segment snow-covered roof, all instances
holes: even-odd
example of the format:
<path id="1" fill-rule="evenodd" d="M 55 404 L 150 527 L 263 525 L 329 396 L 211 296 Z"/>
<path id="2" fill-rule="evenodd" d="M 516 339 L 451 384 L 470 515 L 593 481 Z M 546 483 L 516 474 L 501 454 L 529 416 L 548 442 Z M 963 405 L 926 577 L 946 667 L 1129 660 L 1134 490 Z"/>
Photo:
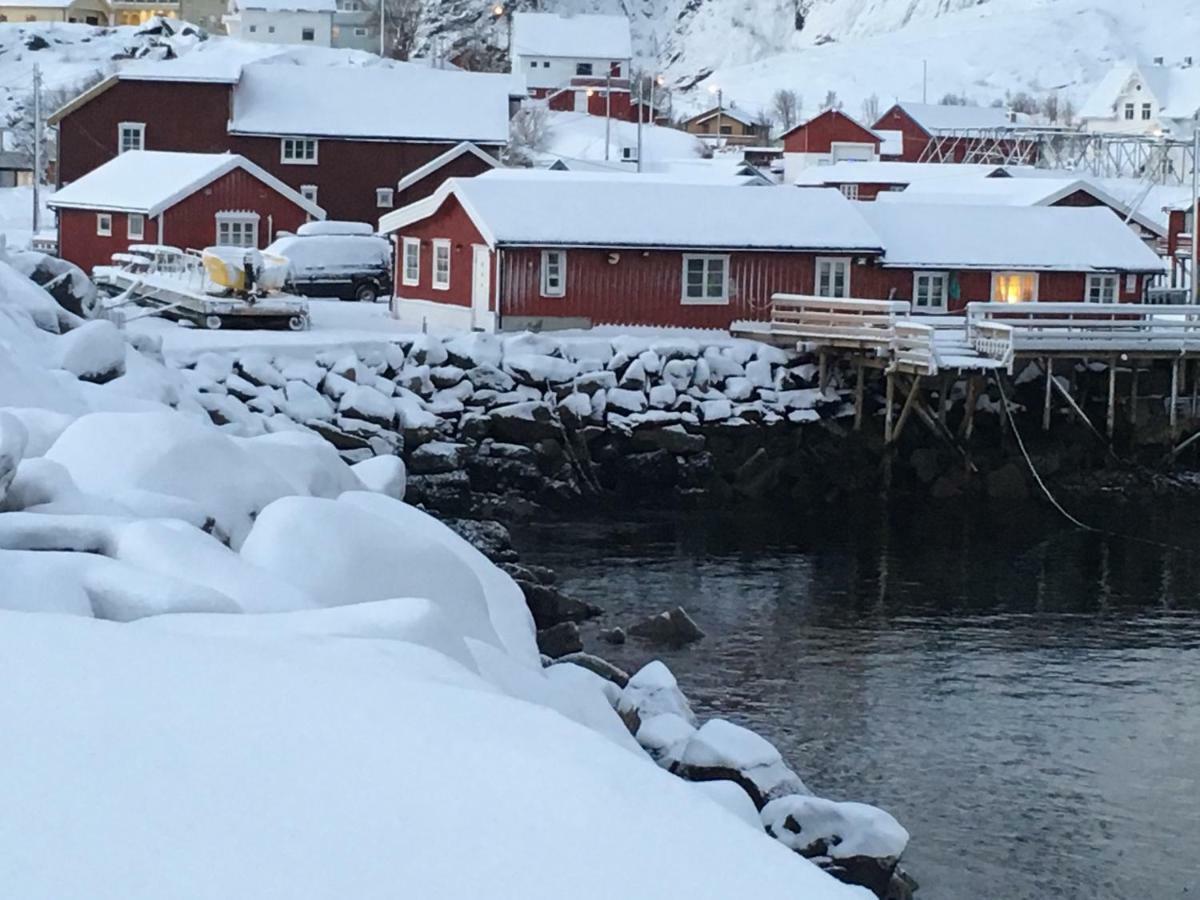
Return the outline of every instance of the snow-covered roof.
<path id="1" fill-rule="evenodd" d="M 983 177 L 971 175 L 923 181 L 912 184 L 903 191 L 882 193 L 877 199 L 883 202 L 894 203 L 1024 206 L 1050 206 L 1081 191 L 1122 215 L 1130 214 L 1127 204 L 1089 181 L 1074 177 L 1070 173 L 1058 172 L 1058 177 Z M 1135 211 L 1130 218 L 1147 229 L 1156 233 L 1165 233 L 1160 224 Z"/>
<path id="2" fill-rule="evenodd" d="M 476 157 L 489 166 L 494 168 L 501 164 L 498 160 L 468 141 L 464 141 L 413 170 L 400 179 L 397 185 L 397 191 L 403 191 L 420 180 L 437 171 L 442 167 L 468 153 Z"/>
<path id="3" fill-rule="evenodd" d="M 268 12 L 337 12 L 336 0 L 233 0 L 233 6 L 237 9 L 261 10 Z"/>
<path id="4" fill-rule="evenodd" d="M 65 9 L 72 5 L 75 0 L 0 0 L 0 8 L 30 8 L 53 9 Z"/>
<path id="5" fill-rule="evenodd" d="M 1116 105 L 1132 81 L 1140 78 L 1156 103 L 1155 116 L 1166 119 L 1192 119 L 1200 109 L 1200 68 L 1192 66 L 1140 66 L 1125 63 L 1114 66 L 1096 86 L 1081 109 L 1081 118 L 1109 119 L 1117 115 Z"/>
<path id="6" fill-rule="evenodd" d="M 794 183 L 806 186 L 849 183 L 868 184 L 888 184 L 907 185 L 931 179 L 955 178 L 970 175 L 982 177 L 1006 170 L 1004 166 L 981 164 L 918 163 L 890 161 L 859 162 L 851 161 L 842 161 L 826 166 L 814 166 L 803 169 Z"/>
<path id="7" fill-rule="evenodd" d="M 700 113 L 687 120 L 685 124 L 699 124 L 721 115 L 721 119 L 730 119 L 746 125 L 753 125 L 757 124 L 755 120 L 751 115 L 731 106 L 720 107 L 714 107 Z"/>
<path id="8" fill-rule="evenodd" d="M 230 132 L 242 134 L 295 135 L 341 138 L 379 138 L 444 141 L 471 141 L 492 144 L 505 143 L 508 138 L 508 103 L 512 76 L 440 70 L 414 64 L 366 67 L 337 66 L 329 67 L 266 65 L 246 65 L 234 94 Z"/>
<path id="9" fill-rule="evenodd" d="M 624 16 L 590 14 L 560 15 L 553 13 L 518 12 L 512 15 L 512 56 L 526 56 L 606 59 L 614 61 L 625 60 L 632 58 L 632 47 L 629 20 Z"/>
<path id="10" fill-rule="evenodd" d="M 429 198 L 382 217 L 381 230 L 393 231 L 432 215 L 453 193 L 489 244 L 720 249 L 823 249 L 873 252 L 880 250 L 879 240 L 852 203 L 835 190 L 800 191 L 658 181 L 642 178 L 596 177 L 541 173 L 534 177 L 515 177 L 497 170 L 472 179 L 449 179 Z"/>
<path id="11" fill-rule="evenodd" d="M 737 172 L 717 173 L 691 170 L 686 168 L 672 169 L 646 168 L 639 174 L 633 164 L 620 165 L 572 162 L 568 164 L 560 160 L 550 167 L 499 169 L 484 174 L 488 177 L 498 177 L 529 180 L 540 178 L 558 179 L 560 184 L 564 181 L 596 180 L 670 183 L 699 185 L 754 186 L 774 185 L 769 179 L 756 172 L 753 176 Z"/>
<path id="12" fill-rule="evenodd" d="M 48 202 L 51 207 L 133 212 L 153 216 L 169 208 L 196 191 L 236 168 L 243 169 L 317 218 L 324 218 L 324 210 L 246 158 L 232 153 L 211 154 L 158 151 L 131 151 L 119 155 L 87 174 L 58 190 Z"/>
<path id="13" fill-rule="evenodd" d="M 1059 207 L 987 206 L 859 202 L 859 212 L 874 227 L 886 249 L 884 266 L 909 268 L 954 269 L 1162 272 L 1163 261 L 1110 210 L 1100 207 Z"/>
<path id="14" fill-rule="evenodd" d="M 967 129 L 980 129 L 1008 127 L 1013 124 L 1008 111 L 1000 107 L 990 107 L 915 103 L 903 101 L 896 104 L 924 129 L 931 133 Z"/>
<path id="15" fill-rule="evenodd" d="M 206 41 L 187 53 L 170 60 L 142 59 L 129 62 L 120 69 L 118 77 L 123 80 L 150 80 L 231 83 L 237 83 L 244 66 L 283 54 L 289 54 L 292 49 L 285 46 L 235 40 Z"/>
<path id="16" fill-rule="evenodd" d="M 605 117 L 566 111 L 547 111 L 544 139 L 540 151 L 531 155 L 543 162 L 548 163 L 561 158 L 571 167 L 579 161 L 620 164 L 623 148 L 637 148 L 637 124 L 616 119 L 606 122 Z M 642 157 L 644 162 L 700 156 L 703 146 L 695 136 L 677 129 L 654 125 L 642 125 Z M 605 137 L 609 140 L 609 160 L 605 160 Z"/>

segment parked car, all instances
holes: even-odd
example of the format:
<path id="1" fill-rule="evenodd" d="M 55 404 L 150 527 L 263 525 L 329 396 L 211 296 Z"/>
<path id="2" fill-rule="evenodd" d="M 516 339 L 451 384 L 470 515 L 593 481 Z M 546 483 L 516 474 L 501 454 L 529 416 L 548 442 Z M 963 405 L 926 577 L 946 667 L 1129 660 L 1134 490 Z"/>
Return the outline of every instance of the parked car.
<path id="1" fill-rule="evenodd" d="M 392 244 L 385 238 L 378 236 L 370 225 L 364 223 L 324 221 L 306 223 L 294 233 L 278 237 L 264 252 L 286 258 L 292 264 L 288 284 L 291 291 L 302 296 L 333 298 L 371 302 L 390 296 L 392 289 Z"/>

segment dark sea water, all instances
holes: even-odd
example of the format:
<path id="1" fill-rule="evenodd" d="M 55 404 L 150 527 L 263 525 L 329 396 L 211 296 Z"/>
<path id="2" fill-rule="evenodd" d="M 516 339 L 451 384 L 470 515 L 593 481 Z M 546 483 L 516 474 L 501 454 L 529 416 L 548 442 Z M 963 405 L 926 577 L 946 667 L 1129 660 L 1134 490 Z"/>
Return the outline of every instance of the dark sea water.
<path id="1" fill-rule="evenodd" d="M 905 859 L 924 900 L 979 898 L 1200 898 L 1200 503 L 1143 506 L 1094 503 L 1079 512 L 1094 525 L 1180 547 L 1172 550 L 1124 538 L 1079 532 L 1041 506 L 948 508 L 920 504 L 763 514 L 612 515 L 520 530 L 516 540 L 525 560 L 555 567 L 564 590 L 609 610 L 598 626 L 584 626 L 587 647 L 632 670 L 656 655 L 668 663 L 701 715 L 722 715 L 767 735 L 816 793 L 878 804 L 893 813 L 913 834 Z M 709 636 L 688 649 L 660 649 L 635 641 L 613 648 L 596 640 L 597 630 L 678 604 L 687 608 Z"/>

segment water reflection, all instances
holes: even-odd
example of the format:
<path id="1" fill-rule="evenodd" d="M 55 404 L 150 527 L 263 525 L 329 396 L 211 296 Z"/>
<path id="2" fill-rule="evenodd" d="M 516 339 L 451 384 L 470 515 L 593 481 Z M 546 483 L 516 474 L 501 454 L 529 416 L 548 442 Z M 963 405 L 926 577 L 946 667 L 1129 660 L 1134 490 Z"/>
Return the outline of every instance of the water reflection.
<path id="1" fill-rule="evenodd" d="M 691 649 L 659 652 L 635 642 L 616 649 L 591 641 L 591 647 L 629 668 L 657 653 L 667 660 L 700 710 L 743 721 L 773 739 L 813 789 L 830 796 L 874 801 L 895 813 L 915 835 L 908 856 L 927 900 L 974 898 L 1161 898 L 1200 894 L 1200 600 L 1200 555 L 1075 530 L 1037 506 L 955 511 L 867 506 L 802 517 L 795 514 L 612 519 L 530 529 L 517 536 L 526 559 L 556 567 L 566 590 L 610 609 L 605 626 L 681 603 L 710 635 Z M 1096 508 L 1081 512 L 1102 526 L 1200 550 L 1200 529 L 1190 508 Z"/>

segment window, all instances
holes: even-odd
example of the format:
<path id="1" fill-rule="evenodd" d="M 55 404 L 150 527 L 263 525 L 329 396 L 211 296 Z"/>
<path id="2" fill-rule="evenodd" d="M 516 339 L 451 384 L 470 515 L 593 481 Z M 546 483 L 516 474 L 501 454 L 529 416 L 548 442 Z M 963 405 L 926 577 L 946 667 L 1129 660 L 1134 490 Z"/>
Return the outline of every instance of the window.
<path id="1" fill-rule="evenodd" d="M 856 200 L 859 198 L 859 184 L 843 184 L 839 186 L 841 192 L 847 199 Z"/>
<path id="2" fill-rule="evenodd" d="M 216 242 L 217 246 L 251 247 L 258 247 L 258 226 L 259 218 L 257 214 L 247 213 L 218 213 L 216 217 L 217 227 Z"/>
<path id="3" fill-rule="evenodd" d="M 850 280 L 850 260 L 846 258 L 817 257 L 816 262 L 816 281 L 815 292 L 818 297 L 845 298 L 850 296 L 849 284 Z"/>
<path id="4" fill-rule="evenodd" d="M 108 213 L 97 213 L 97 228 L 96 232 L 98 236 L 112 236 L 112 216 Z"/>
<path id="5" fill-rule="evenodd" d="M 730 135 L 733 133 L 733 129 L 731 125 L 722 124 L 719 128 L 719 133 L 723 135 Z"/>
<path id="6" fill-rule="evenodd" d="M 368 35 L 368 29 L 361 27 L 355 27 L 354 32 L 355 36 L 362 37 Z"/>
<path id="7" fill-rule="evenodd" d="M 318 191 L 318 185 L 307 184 L 300 187 L 300 195 L 306 200 L 312 203 L 317 203 Z"/>
<path id="8" fill-rule="evenodd" d="M 548 68 L 551 66 L 550 65 L 549 61 L 543 61 L 542 63 L 542 67 L 544 68 Z"/>
<path id="9" fill-rule="evenodd" d="M 633 147 L 622 147 L 622 159 L 626 161 L 631 161 L 635 159 L 635 152 Z"/>
<path id="10" fill-rule="evenodd" d="M 303 28 L 301 32 L 301 40 L 305 42 L 310 42 L 315 40 L 315 30 L 312 28 Z"/>
<path id="11" fill-rule="evenodd" d="M 992 301 L 1012 303 L 1031 302 L 1037 299 L 1038 278 L 1036 273 L 1024 272 L 998 272 L 993 274 L 992 283 Z"/>
<path id="12" fill-rule="evenodd" d="M 94 26 L 100 24 L 97 16 L 91 15 L 93 16 L 85 16 L 85 24 Z"/>
<path id="13" fill-rule="evenodd" d="M 621 78 L 621 63 L 618 61 L 611 61 L 609 67 L 609 75 L 613 78 Z"/>
<path id="14" fill-rule="evenodd" d="M 317 161 L 317 140 L 310 138 L 282 138 L 281 143 L 281 163 L 316 165 Z"/>
<path id="15" fill-rule="evenodd" d="M 118 153 L 144 150 L 145 123 L 123 122 L 118 125 L 119 134 Z"/>
<path id="16" fill-rule="evenodd" d="M 1135 117 L 1135 104 L 1131 102 L 1124 105 L 1124 118 L 1127 120 L 1133 120 Z"/>
<path id="17" fill-rule="evenodd" d="M 404 237 L 402 241 L 402 284 L 412 286 L 419 284 L 420 276 L 420 249 L 421 243 L 419 239 Z"/>
<path id="18" fill-rule="evenodd" d="M 593 63 L 581 63 L 576 63 L 576 76 L 593 76 Z"/>
<path id="19" fill-rule="evenodd" d="M 949 277 L 947 272 L 914 272 L 913 303 L 913 309 L 928 312 L 945 312 L 947 308 L 949 291 Z"/>
<path id="20" fill-rule="evenodd" d="M 1088 302 L 1097 303 L 1118 303 L 1118 276 L 1109 274 L 1092 274 L 1087 277 L 1086 291 L 1084 299 Z"/>
<path id="21" fill-rule="evenodd" d="M 434 239 L 433 244 L 433 289 L 448 290 L 450 286 L 451 242 L 445 239 Z"/>
<path id="22" fill-rule="evenodd" d="M 394 204 L 394 189 L 390 188 L 376 188 L 376 204 L 378 208 L 392 208 Z"/>
<path id="23" fill-rule="evenodd" d="M 275 26 L 273 25 L 269 25 L 268 28 L 268 33 L 270 34 L 274 34 L 276 30 Z"/>
<path id="24" fill-rule="evenodd" d="M 1148 103 L 1143 103 L 1142 108 L 1142 120 L 1150 120 L 1152 117 L 1152 104 Z"/>
<path id="25" fill-rule="evenodd" d="M 144 215 L 131 213 L 127 217 L 127 238 L 131 240 L 136 240 L 140 241 L 144 239 L 144 226 L 145 222 Z"/>
<path id="26" fill-rule="evenodd" d="M 256 33 L 257 29 L 257 25 L 251 23 L 248 27 L 248 32 L 251 33 Z"/>
<path id="27" fill-rule="evenodd" d="M 538 64 L 536 60 L 531 60 L 530 63 L 530 68 L 536 68 Z"/>
<path id="28" fill-rule="evenodd" d="M 566 272 L 565 266 L 566 260 L 566 251 L 556 250 L 546 250 L 541 252 L 541 295 L 548 297 L 561 297 L 565 295 Z"/>
<path id="29" fill-rule="evenodd" d="M 728 290 L 728 257 L 721 255 L 684 255 L 683 260 L 683 286 L 682 303 L 687 304 L 725 304 L 729 303 Z"/>

